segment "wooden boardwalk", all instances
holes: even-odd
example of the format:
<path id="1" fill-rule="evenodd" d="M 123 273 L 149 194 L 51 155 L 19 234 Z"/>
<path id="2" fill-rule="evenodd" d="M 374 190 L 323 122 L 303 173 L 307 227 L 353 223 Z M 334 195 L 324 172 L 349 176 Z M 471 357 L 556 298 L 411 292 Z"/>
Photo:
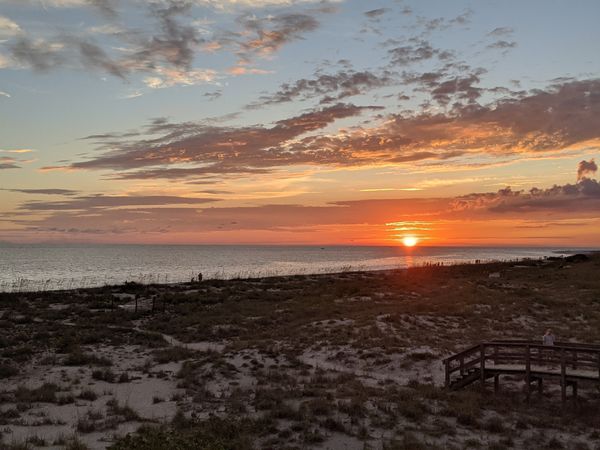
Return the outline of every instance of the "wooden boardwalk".
<path id="1" fill-rule="evenodd" d="M 521 340 L 497 340 L 480 343 L 443 360 L 445 371 L 445 386 L 450 389 L 459 389 L 478 381 L 484 388 L 486 379 L 493 378 L 495 393 L 499 390 L 500 375 L 522 376 L 526 384 L 527 399 L 529 399 L 533 389 L 532 384 L 537 382 L 537 390 L 542 393 L 544 379 L 559 381 L 561 388 L 561 396 L 563 403 L 567 401 L 567 387 L 571 386 L 573 394 L 576 398 L 580 381 L 600 384 L 600 345 L 557 342 L 554 346 L 544 346 L 538 342 Z"/>

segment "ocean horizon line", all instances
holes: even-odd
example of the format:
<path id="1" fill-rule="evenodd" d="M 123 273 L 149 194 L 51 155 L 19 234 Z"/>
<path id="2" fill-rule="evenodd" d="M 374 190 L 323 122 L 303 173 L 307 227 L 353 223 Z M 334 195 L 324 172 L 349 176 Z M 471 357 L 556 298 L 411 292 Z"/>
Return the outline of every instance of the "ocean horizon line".
<path id="1" fill-rule="evenodd" d="M 465 249 L 548 249 L 552 248 L 559 249 L 564 249 L 564 251 L 579 250 L 600 251 L 600 247 L 581 245 L 563 245 L 549 244 L 545 245 L 517 244 L 506 244 L 484 245 L 469 244 L 465 245 L 457 244 L 449 244 L 429 245 L 425 243 L 420 243 L 416 246 L 408 248 L 400 242 L 396 244 L 348 244 L 338 243 L 334 244 L 320 243 L 303 244 L 293 243 L 106 243 L 88 242 L 84 243 L 74 242 L 37 242 L 19 243 L 0 241 L 0 248 L 25 247 L 136 247 L 246 247 L 299 248 L 398 248 L 413 251 L 423 248 L 432 249 L 458 248 Z"/>

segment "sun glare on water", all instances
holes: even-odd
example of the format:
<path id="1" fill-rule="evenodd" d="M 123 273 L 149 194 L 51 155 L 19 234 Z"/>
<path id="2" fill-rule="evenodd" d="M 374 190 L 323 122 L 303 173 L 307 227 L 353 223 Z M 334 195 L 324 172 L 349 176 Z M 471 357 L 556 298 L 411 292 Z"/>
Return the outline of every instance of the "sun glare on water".
<path id="1" fill-rule="evenodd" d="M 407 247 L 411 247 L 415 246 L 418 242 L 418 240 L 416 237 L 412 236 L 404 236 L 402 240 L 403 245 Z"/>

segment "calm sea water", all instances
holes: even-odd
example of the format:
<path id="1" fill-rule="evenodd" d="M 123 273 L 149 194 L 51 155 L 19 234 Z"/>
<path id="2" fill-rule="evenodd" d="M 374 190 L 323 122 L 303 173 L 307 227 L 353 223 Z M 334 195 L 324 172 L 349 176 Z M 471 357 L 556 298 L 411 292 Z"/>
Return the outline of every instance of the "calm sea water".
<path id="1" fill-rule="evenodd" d="M 371 270 L 401 268 L 429 263 L 445 263 L 470 262 L 476 260 L 510 260 L 518 258 L 537 258 L 576 251 L 556 248 L 423 247 L 408 249 L 402 247 L 310 246 L 184 246 L 138 245 L 50 246 L 46 245 L 0 246 L 0 291 L 14 291 L 64 289 L 122 283 L 128 281 L 165 283 L 187 281 L 201 272 L 205 278 L 224 278 L 337 272 L 349 270 Z"/>

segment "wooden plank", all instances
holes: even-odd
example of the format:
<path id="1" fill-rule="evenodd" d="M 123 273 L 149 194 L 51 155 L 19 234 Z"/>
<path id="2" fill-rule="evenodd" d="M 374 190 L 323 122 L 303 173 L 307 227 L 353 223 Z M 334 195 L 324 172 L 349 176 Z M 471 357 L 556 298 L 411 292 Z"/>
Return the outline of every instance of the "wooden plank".
<path id="1" fill-rule="evenodd" d="M 458 360 L 460 356 L 467 355 L 471 353 L 473 353 L 477 351 L 479 347 L 479 343 L 466 349 L 451 356 L 445 359 L 452 360 Z"/>
<path id="2" fill-rule="evenodd" d="M 565 352 L 563 349 L 561 352 L 561 400 L 563 404 L 563 406 L 566 402 L 566 371 Z"/>
<path id="3" fill-rule="evenodd" d="M 444 362 L 445 368 L 445 386 L 447 389 L 450 385 L 450 362 L 449 360 L 445 360 Z"/>
<path id="4" fill-rule="evenodd" d="M 544 346 L 536 342 L 528 341 L 494 341 L 483 342 L 442 360 L 445 370 L 445 386 L 452 388 L 459 388 L 479 379 L 483 389 L 486 378 L 494 377 L 494 391 L 499 390 L 498 381 L 500 374 L 524 374 L 527 385 L 527 396 L 530 397 L 532 381 L 538 381 L 537 389 L 541 392 L 543 378 L 560 378 L 562 399 L 566 402 L 566 392 L 568 383 L 574 386 L 578 380 L 595 380 L 600 381 L 600 346 L 589 344 L 578 344 L 566 343 L 566 345 Z M 560 371 L 554 371 L 544 365 L 560 363 Z M 462 380 L 452 380 L 452 373 L 460 372 Z M 488 356 L 495 364 L 486 368 L 486 361 Z M 512 365 L 518 367 L 501 367 L 501 363 Z M 567 373 L 572 368 L 580 373 Z M 532 369 L 532 364 L 540 364 Z M 479 370 L 473 373 L 474 368 Z M 574 393 L 578 388 L 574 387 Z"/>
<path id="5" fill-rule="evenodd" d="M 526 346 L 525 355 L 526 376 L 527 392 L 527 399 L 529 402 L 531 391 L 531 373 L 530 346 L 528 345 Z"/>
<path id="6" fill-rule="evenodd" d="M 480 376 L 481 388 L 484 389 L 485 385 L 485 350 L 486 352 L 485 344 L 481 344 L 480 347 Z"/>

